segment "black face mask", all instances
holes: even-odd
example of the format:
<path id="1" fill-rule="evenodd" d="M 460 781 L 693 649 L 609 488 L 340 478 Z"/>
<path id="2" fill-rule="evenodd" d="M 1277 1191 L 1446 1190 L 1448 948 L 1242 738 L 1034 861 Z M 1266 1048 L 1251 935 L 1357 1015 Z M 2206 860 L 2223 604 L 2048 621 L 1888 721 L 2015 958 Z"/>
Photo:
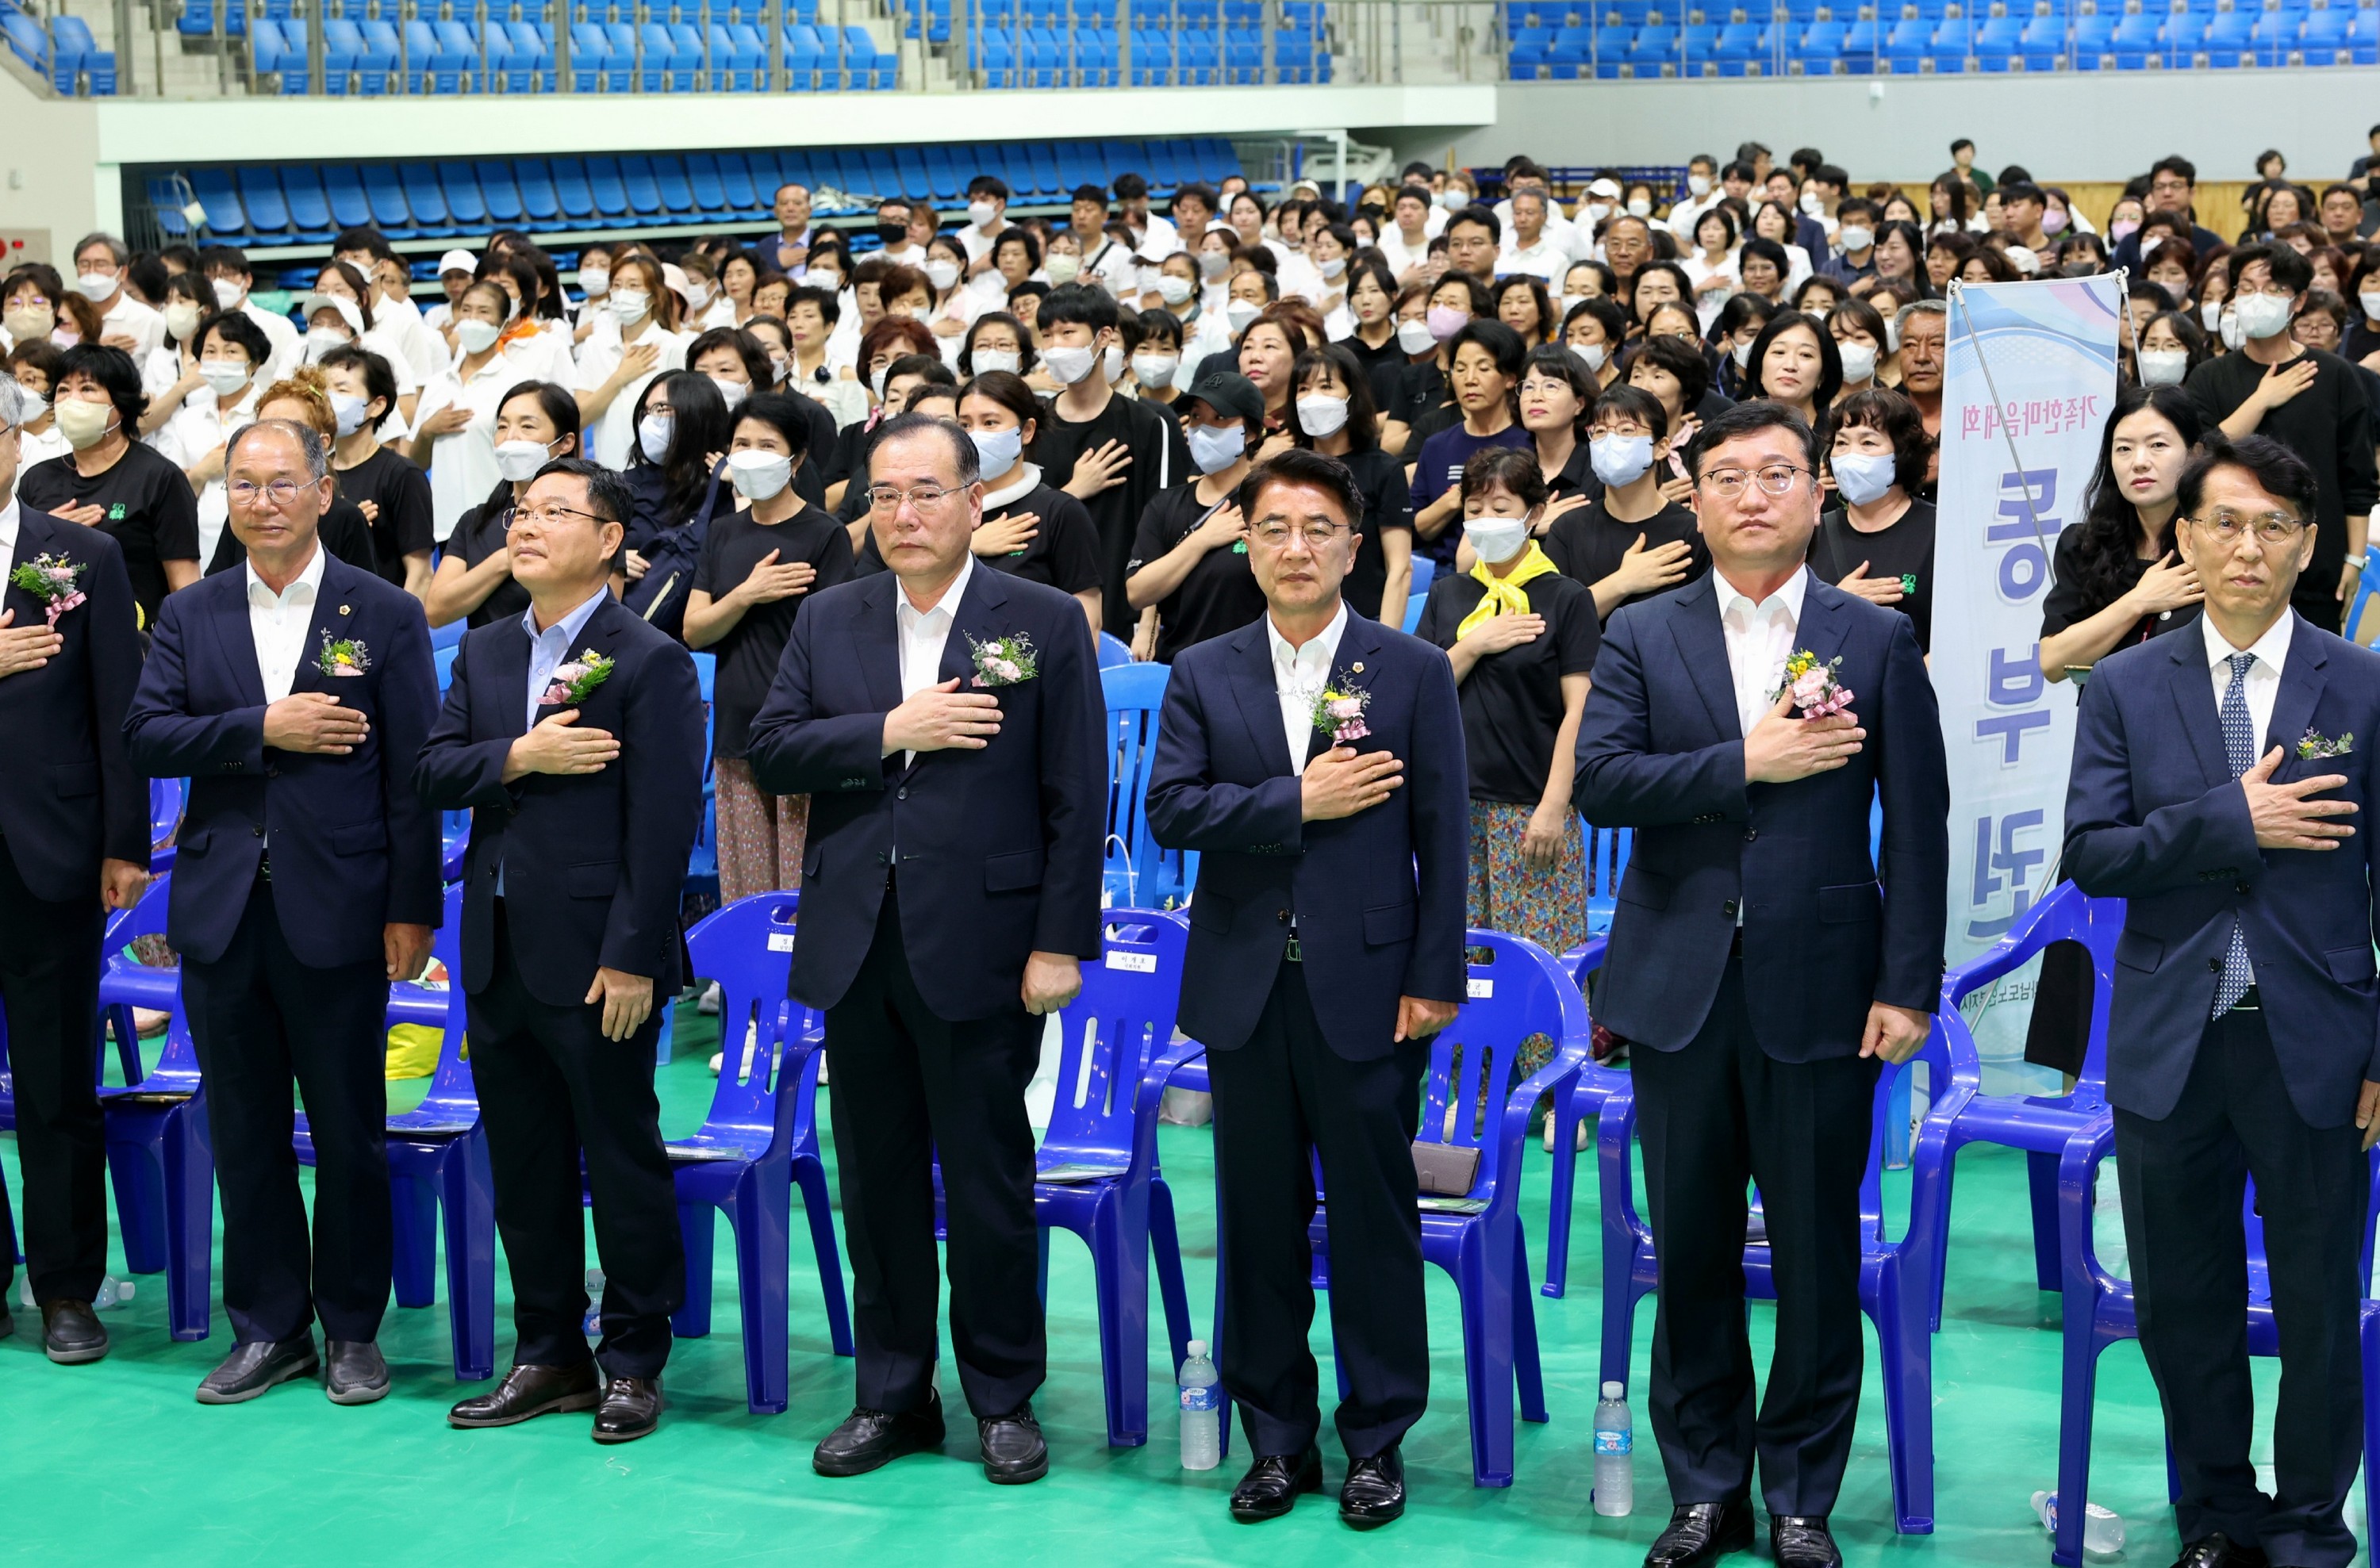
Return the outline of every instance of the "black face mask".
<path id="1" fill-rule="evenodd" d="M 905 244 L 908 229 L 906 223 L 880 223 L 875 225 L 876 235 L 885 247 L 896 248 Z"/>

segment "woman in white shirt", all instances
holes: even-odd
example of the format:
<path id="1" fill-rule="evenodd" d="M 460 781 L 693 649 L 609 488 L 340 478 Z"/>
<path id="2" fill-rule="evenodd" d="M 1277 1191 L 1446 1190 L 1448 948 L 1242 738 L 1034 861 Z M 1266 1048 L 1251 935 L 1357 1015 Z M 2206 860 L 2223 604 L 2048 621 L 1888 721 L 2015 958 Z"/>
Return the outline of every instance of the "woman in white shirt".
<path id="1" fill-rule="evenodd" d="M 19 390 L 21 405 L 29 411 L 18 429 L 19 452 L 17 478 L 34 464 L 67 453 L 72 448 L 56 428 L 49 399 L 62 365 L 63 352 L 42 339 L 17 345 L 7 356 L 6 366 Z M 14 495 L 15 482 L 12 478 L 9 494 Z"/>
<path id="2" fill-rule="evenodd" d="M 142 364 L 142 389 L 152 402 L 140 424 L 145 432 L 161 427 L 172 408 L 158 408 L 158 403 L 192 368 L 196 359 L 193 342 L 198 325 L 218 308 L 212 283 L 200 272 L 182 272 L 169 275 L 161 308 L 165 334 L 159 347 L 149 354 Z"/>
<path id="3" fill-rule="evenodd" d="M 619 260 L 613 269 L 608 303 L 616 332 L 593 333 L 580 354 L 575 385 L 590 456 L 607 467 L 624 466 L 635 438 L 633 411 L 636 400 L 656 373 L 684 368 L 684 350 L 693 334 L 677 330 L 677 296 L 666 285 L 660 263 L 640 253 Z M 478 494 L 484 495 L 493 483 L 492 476 L 480 485 Z"/>
<path id="4" fill-rule="evenodd" d="M 548 296 L 535 259 L 518 251 L 489 252 L 480 264 L 480 279 L 502 289 L 509 305 L 502 342 L 507 358 L 520 369 L 524 379 L 565 381 L 575 374 L 572 335 L 567 324 L 559 318 L 559 298 Z M 558 276 L 552 287 L 558 296 Z"/>
<path id="5" fill-rule="evenodd" d="M 435 376 L 422 392 L 420 416 L 407 454 L 431 473 L 434 537 L 443 545 L 464 513 L 488 494 L 499 477 L 492 432 L 493 413 L 506 392 L 518 383 L 539 379 L 506 354 L 502 342 L 509 302 L 504 291 L 492 281 L 474 282 L 452 307 L 459 350 L 455 365 Z"/>
<path id="6" fill-rule="evenodd" d="M 1693 247 L 1681 262 L 1693 286 L 1697 315 L 1706 332 L 1726 298 L 1742 286 L 1736 249 L 1739 235 L 1734 213 L 1725 206 L 1715 206 L 1697 217 L 1693 233 Z"/>
<path id="7" fill-rule="evenodd" d="M 192 370 L 172 391 L 178 395 L 172 415 L 150 440 L 158 452 L 182 468 L 197 495 L 200 563 L 211 561 L 227 518 L 227 500 L 224 487 L 225 447 L 229 438 L 252 421 L 263 383 L 261 374 L 272 357 L 272 345 L 262 331 L 247 313 L 234 308 L 209 319 L 197 329 L 197 356 Z"/>
<path id="8" fill-rule="evenodd" d="M 1788 273 L 1784 292 L 1790 295 L 1815 271 L 1807 249 L 1791 241 L 1796 229 L 1795 215 L 1781 205 L 1773 201 L 1765 203 L 1754 212 L 1753 228 L 1755 235 L 1774 241 L 1783 248 L 1788 258 Z"/>
<path id="9" fill-rule="evenodd" d="M 730 252 L 719 261 L 719 282 L 722 302 L 728 307 L 732 320 L 728 323 L 739 327 L 744 325 L 758 312 L 755 296 L 759 279 L 759 265 L 748 253 L 737 248 Z"/>
<path id="10" fill-rule="evenodd" d="M 406 356 L 401 334 L 375 316 L 367 301 L 369 290 L 360 273 L 348 263 L 334 261 L 326 265 L 318 276 L 314 293 L 298 302 L 307 325 L 305 363 L 317 365 L 334 349 L 349 344 L 379 355 L 387 361 L 396 382 L 398 396 L 380 428 L 381 440 L 396 440 L 409 431 L 418 407 L 420 383 Z"/>
<path id="11" fill-rule="evenodd" d="M 954 359 L 958 344 L 971 322 L 965 305 L 968 291 L 963 283 L 967 256 L 960 241 L 947 235 L 938 235 L 927 247 L 923 270 L 934 293 L 933 306 L 927 318 L 929 328 L 942 344 L 946 359 Z"/>

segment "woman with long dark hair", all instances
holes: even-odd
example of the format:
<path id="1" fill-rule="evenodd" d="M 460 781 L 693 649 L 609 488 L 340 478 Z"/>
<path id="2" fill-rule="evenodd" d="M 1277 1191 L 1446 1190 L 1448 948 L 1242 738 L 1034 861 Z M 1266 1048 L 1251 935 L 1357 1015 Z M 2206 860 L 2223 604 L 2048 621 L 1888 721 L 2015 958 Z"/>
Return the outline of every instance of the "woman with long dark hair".
<path id="1" fill-rule="evenodd" d="M 1379 448 L 1379 415 L 1368 378 L 1350 347 L 1340 344 L 1301 352 L 1289 372 L 1292 396 L 1287 428 L 1293 444 L 1338 459 L 1354 476 L 1365 502 L 1358 552 L 1342 588 L 1347 601 L 1357 612 L 1401 629 L 1410 588 L 1413 539 L 1408 487 L 1401 463 Z"/>
<path id="2" fill-rule="evenodd" d="M 2192 621 L 2204 594 L 2196 571 L 2180 561 L 2173 541 L 2177 483 L 2185 460 L 2203 437 L 2203 424 L 2193 404 L 2178 386 L 2120 388 L 2106 427 L 2082 522 L 2067 528 L 2058 538 L 2053 586 L 2045 601 L 2039 663 L 2045 677 L 2054 681 L 2082 671 L 2109 653 Z"/>

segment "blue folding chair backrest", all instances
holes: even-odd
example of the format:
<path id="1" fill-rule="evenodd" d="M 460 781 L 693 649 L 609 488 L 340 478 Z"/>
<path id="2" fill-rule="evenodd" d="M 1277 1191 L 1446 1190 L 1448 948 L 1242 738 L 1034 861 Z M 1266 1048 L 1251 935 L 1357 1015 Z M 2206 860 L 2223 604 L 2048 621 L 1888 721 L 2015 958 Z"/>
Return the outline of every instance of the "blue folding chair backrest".
<path id="1" fill-rule="evenodd" d="M 1111 892 L 1118 903 L 1160 908 L 1169 897 L 1178 902 L 1187 892 L 1193 874 L 1182 851 L 1160 849 L 1150 832 L 1146 819 L 1146 794 L 1157 742 L 1159 717 L 1171 668 L 1164 664 L 1144 663 L 1108 668 L 1100 671 L 1108 715 L 1110 767 L 1108 829 L 1104 850 L 1105 872 Z"/>
<path id="2" fill-rule="evenodd" d="M 686 941 L 695 973 L 716 981 L 721 988 L 722 1064 L 712 1103 L 697 1142 L 733 1140 L 755 1151 L 791 1132 L 795 1100 L 785 1096 L 782 1125 L 775 1071 L 787 1045 L 816 1035 L 822 1028 L 820 1014 L 786 995 L 799 892 L 775 891 L 739 899 L 704 918 L 687 933 Z M 742 1067 L 747 1029 L 755 1043 L 748 1074 Z"/>
<path id="3" fill-rule="evenodd" d="M 150 781 L 151 854 L 152 874 L 160 874 L 170 870 L 176 858 L 176 845 L 172 842 L 179 825 L 185 803 L 186 781 L 179 778 L 156 778 Z"/>
<path id="4" fill-rule="evenodd" d="M 1150 1062 L 1173 1038 L 1187 927 L 1177 914 L 1122 908 L 1103 911 L 1103 954 L 1099 963 L 1083 968 L 1081 992 L 1060 1012 L 1061 1053 L 1055 1099 L 1038 1158 L 1043 1170 L 1062 1164 L 1095 1167 L 1121 1176 L 1135 1159 L 1135 1102 Z"/>
<path id="5" fill-rule="evenodd" d="M 1411 561 L 1411 579 L 1402 629 L 1410 634 L 1417 628 L 1429 588 L 1436 575 L 1437 562 L 1430 558 L 1416 555 Z"/>
<path id="6" fill-rule="evenodd" d="M 1537 1100 L 1567 1080 L 1588 1057 L 1591 1027 L 1585 998 L 1555 956 L 1524 938 L 1474 928 L 1464 937 L 1470 951 L 1466 998 L 1452 1022 L 1432 1038 L 1418 1141 L 1478 1148 L 1481 1155 L 1468 1197 L 1510 1206 L 1517 1201 L 1520 1147 Z M 1515 1069 L 1524 1043 L 1536 1034 L 1548 1037 L 1553 1047 L 1548 1063 L 1525 1087 Z M 1499 1188 L 1505 1160 L 1512 1159 L 1514 1181 Z"/>
<path id="7" fill-rule="evenodd" d="M 432 954 L 444 971 L 443 988 L 432 989 L 410 981 L 392 984 L 388 1014 L 390 1023 L 409 1022 L 442 1030 L 441 1049 L 430 1087 L 415 1109 L 391 1117 L 391 1128 L 414 1133 L 458 1133 L 468 1130 L 480 1117 L 475 1088 L 466 1052 L 467 1006 L 461 973 L 461 935 L 464 888 L 458 881 L 445 888 L 443 923 L 432 947 Z"/>
<path id="8" fill-rule="evenodd" d="M 1098 659 L 1099 668 L 1104 669 L 1132 663 L 1129 645 L 1109 633 L 1101 631 L 1098 639 Z"/>
<path id="9" fill-rule="evenodd" d="M 1632 828 L 1598 828 L 1586 826 L 1586 862 L 1585 904 L 1589 934 L 1608 933 L 1615 916 L 1617 894 L 1625 872 L 1633 840 Z"/>

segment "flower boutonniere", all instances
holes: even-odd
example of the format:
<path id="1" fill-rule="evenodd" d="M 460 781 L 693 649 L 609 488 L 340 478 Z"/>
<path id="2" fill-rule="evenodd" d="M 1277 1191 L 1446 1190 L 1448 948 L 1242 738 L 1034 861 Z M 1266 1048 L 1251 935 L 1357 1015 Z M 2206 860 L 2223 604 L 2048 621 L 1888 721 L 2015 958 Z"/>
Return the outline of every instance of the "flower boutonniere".
<path id="1" fill-rule="evenodd" d="M 1038 659 L 1030 636 L 1021 633 L 980 642 L 969 634 L 968 641 L 976 673 L 970 684 L 978 688 L 993 688 L 1021 683 L 1038 675 Z"/>
<path id="2" fill-rule="evenodd" d="M 1837 679 L 1840 657 L 1821 664 L 1813 652 L 1803 648 L 1793 653 L 1784 664 L 1783 681 L 1772 697 L 1791 696 L 1801 717 L 1810 718 L 1827 717 L 1845 710 L 1854 694 Z"/>
<path id="3" fill-rule="evenodd" d="M 65 613 L 84 603 L 87 597 L 78 585 L 85 565 L 72 563 L 60 556 L 45 553 L 16 567 L 8 578 L 12 585 L 44 602 L 46 622 L 53 629 Z"/>
<path id="4" fill-rule="evenodd" d="M 2344 732 L 2335 740 L 2325 737 L 2310 727 L 2297 744 L 2296 754 L 2301 761 L 2346 756 L 2352 753 L 2354 738 L 2352 732 Z"/>
<path id="5" fill-rule="evenodd" d="M 573 706 L 583 703 L 591 693 L 607 680 L 616 661 L 599 654 L 590 647 L 583 650 L 579 656 L 556 667 L 540 699 L 540 706 Z"/>
<path id="6" fill-rule="evenodd" d="M 359 639 L 332 640 L 325 635 L 315 663 L 317 668 L 323 675 L 331 677 L 361 677 L 370 667 L 370 658 L 366 645 Z"/>
<path id="7" fill-rule="evenodd" d="M 1364 738 L 1371 733 L 1365 719 L 1373 694 L 1368 688 L 1358 686 L 1344 674 L 1324 684 L 1312 699 L 1311 708 L 1313 727 L 1335 746 Z"/>

